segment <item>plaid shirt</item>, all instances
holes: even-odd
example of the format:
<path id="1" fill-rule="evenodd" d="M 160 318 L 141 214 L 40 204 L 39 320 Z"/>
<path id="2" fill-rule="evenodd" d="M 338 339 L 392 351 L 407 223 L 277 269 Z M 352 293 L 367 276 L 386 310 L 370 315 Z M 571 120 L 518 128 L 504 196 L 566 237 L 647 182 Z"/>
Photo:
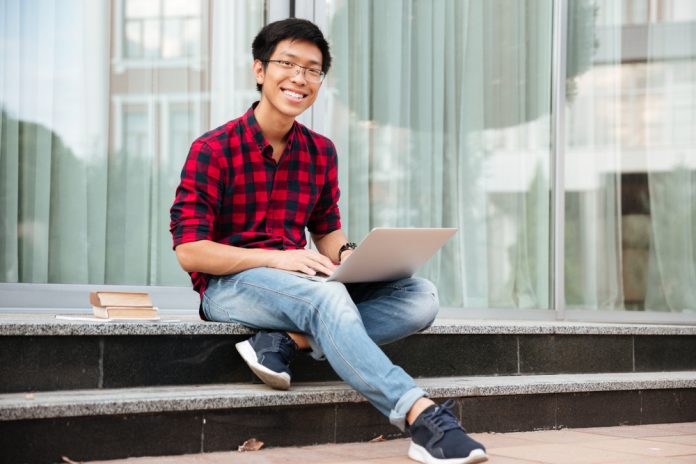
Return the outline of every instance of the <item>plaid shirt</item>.
<path id="1" fill-rule="evenodd" d="M 325 234 L 341 228 L 338 202 L 340 193 L 338 187 L 336 149 L 330 140 L 295 122 L 290 130 L 286 150 L 277 164 L 272 158 L 273 149 L 262 134 L 254 113 L 255 103 L 243 116 L 205 134 L 193 142 L 182 171 L 181 178 L 170 214 L 171 218 L 170 229 L 175 247 L 183 243 L 202 240 L 208 240 L 244 248 L 284 249 L 303 249 L 306 245 L 305 227 L 315 234 Z M 202 297 L 207 285 L 209 275 L 193 272 L 191 276 L 194 288 Z"/>

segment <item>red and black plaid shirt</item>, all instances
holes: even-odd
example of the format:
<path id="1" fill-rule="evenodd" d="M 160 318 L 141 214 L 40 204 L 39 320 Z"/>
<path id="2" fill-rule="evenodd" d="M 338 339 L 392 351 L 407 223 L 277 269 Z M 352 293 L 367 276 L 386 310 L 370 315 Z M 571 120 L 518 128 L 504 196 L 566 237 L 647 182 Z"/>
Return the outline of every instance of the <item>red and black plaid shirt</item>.
<path id="1" fill-rule="evenodd" d="M 170 214 L 171 218 L 170 229 L 175 247 L 183 243 L 202 240 L 208 240 L 244 248 L 285 249 L 303 249 L 306 245 L 305 227 L 315 234 L 326 234 L 340 228 L 339 197 L 336 149 L 330 140 L 295 122 L 289 134 L 286 151 L 277 163 L 272 159 L 273 149 L 262 134 L 254 113 L 255 103 L 243 116 L 205 134 L 193 142 L 181 174 L 181 179 Z M 208 275 L 194 272 L 190 274 L 194 288 L 202 296 L 207 285 Z"/>

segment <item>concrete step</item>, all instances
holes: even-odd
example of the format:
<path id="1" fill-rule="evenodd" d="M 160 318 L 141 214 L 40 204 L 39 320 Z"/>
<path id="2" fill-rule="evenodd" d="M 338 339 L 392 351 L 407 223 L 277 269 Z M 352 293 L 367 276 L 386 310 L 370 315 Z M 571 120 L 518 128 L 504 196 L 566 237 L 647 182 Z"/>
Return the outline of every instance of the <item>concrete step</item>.
<path id="1" fill-rule="evenodd" d="M 203 322 L 194 317 L 165 316 L 173 322 L 96 322 L 60 320 L 51 314 L 32 315 L 4 313 L 0 318 L 0 393 L 55 390 L 252 382 L 256 381 L 235 350 L 234 344 L 249 337 L 252 332 L 240 325 Z M 485 321 L 438 320 L 433 327 L 419 334 L 384 347 L 386 354 L 414 377 L 433 377 L 547 374 L 568 373 L 616 373 L 696 370 L 696 326 L 551 322 Z M 308 356 L 300 356 L 293 364 L 293 376 L 299 383 L 338 380 L 328 363 L 315 361 Z"/>
<path id="2" fill-rule="evenodd" d="M 234 384 L 114 389 L 99 389 L 0 395 L 0 447 L 7 462 L 59 462 L 63 454 L 74 460 L 112 459 L 133 456 L 173 455 L 234 449 L 251 436 L 261 440 L 269 446 L 296 446 L 320 443 L 363 441 L 382 435 L 388 438 L 403 436 L 357 394 L 341 382 L 296 384 L 288 392 L 274 391 L 258 385 Z M 456 398 L 456 412 L 470 432 L 503 432 L 548 429 L 696 421 L 696 372 L 628 373 L 422 378 L 417 381 L 435 398 Z"/>

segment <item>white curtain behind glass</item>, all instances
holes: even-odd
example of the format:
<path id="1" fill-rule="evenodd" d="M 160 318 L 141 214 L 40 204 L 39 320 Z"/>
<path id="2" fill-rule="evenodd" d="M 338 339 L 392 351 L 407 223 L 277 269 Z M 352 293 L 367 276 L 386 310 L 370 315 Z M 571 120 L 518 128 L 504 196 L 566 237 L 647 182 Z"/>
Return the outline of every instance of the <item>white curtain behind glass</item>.
<path id="1" fill-rule="evenodd" d="M 322 92 L 329 92 L 328 135 L 338 144 L 344 223 L 352 239 L 359 240 L 374 226 L 459 227 L 457 235 L 422 273 L 437 282 L 443 304 L 451 306 L 537 308 L 548 308 L 549 196 L 549 146 L 551 2 L 408 1 L 400 0 L 375 2 L 354 0 L 327 3 L 330 39 L 335 62 Z"/>
<path id="2" fill-rule="evenodd" d="M 597 20 L 610 24 L 620 23 L 622 7 L 620 2 L 602 4 L 601 12 L 589 0 L 571 3 L 569 10 L 570 37 L 568 42 L 567 121 L 567 143 L 565 169 L 566 206 L 565 225 L 565 293 L 568 306 L 574 308 L 622 309 L 624 300 L 623 291 L 621 229 L 621 169 L 622 147 L 610 141 L 622 125 L 622 102 L 624 97 L 619 76 L 621 59 L 622 39 L 620 27 L 605 27 L 598 33 Z M 595 41 L 600 45 L 603 58 L 601 69 L 589 69 L 597 48 Z"/>
<path id="3" fill-rule="evenodd" d="M 0 209 L 0 258 L 3 282 L 159 285 L 190 285 L 189 277 L 181 270 L 172 251 L 169 230 L 169 209 L 191 141 L 203 132 L 243 113 L 256 96 L 251 71 L 250 42 L 263 23 L 263 3 L 258 1 L 102 0 L 0 0 Z"/>
<path id="4" fill-rule="evenodd" d="M 570 37 L 568 54 L 571 64 L 582 61 L 568 87 L 568 142 L 566 164 L 566 296 L 569 307 L 586 309 L 680 311 L 696 309 L 696 159 L 694 131 L 696 100 L 696 5 L 687 0 L 666 0 L 658 3 L 645 0 L 624 0 L 620 2 L 571 2 L 569 23 L 576 32 Z"/>
<path id="5" fill-rule="evenodd" d="M 214 0 L 212 7 L 212 23 L 211 36 L 212 48 L 211 71 L 211 113 L 210 128 L 216 127 L 242 115 L 259 97 L 254 76 L 251 70 L 252 63 L 251 46 L 253 39 L 263 25 L 264 2 L 259 0 L 232 1 L 228 0 Z"/>
<path id="6" fill-rule="evenodd" d="M 6 0 L 0 3 L 1 41 L 0 104 L 2 108 L 0 150 L 2 229 L 0 236 L 0 256 L 4 282 L 89 282 L 103 280 L 105 259 L 103 251 L 106 220 L 106 161 L 108 98 L 108 62 L 104 52 L 108 47 L 108 8 L 103 2 L 12 1 Z"/>
<path id="7" fill-rule="evenodd" d="M 687 1 L 675 1 L 670 6 L 675 9 L 675 16 L 667 27 L 680 28 L 679 38 L 692 46 L 689 58 L 664 61 L 664 56 L 677 48 L 678 44 L 665 40 L 669 35 L 658 33 L 659 24 L 653 26 L 648 32 L 648 65 L 645 69 L 646 79 L 646 95 L 644 103 L 644 114 L 652 116 L 654 123 L 646 126 L 646 143 L 652 235 L 646 284 L 646 309 L 667 311 L 696 311 L 696 133 L 693 128 L 696 123 L 696 36 L 696 5 Z"/>

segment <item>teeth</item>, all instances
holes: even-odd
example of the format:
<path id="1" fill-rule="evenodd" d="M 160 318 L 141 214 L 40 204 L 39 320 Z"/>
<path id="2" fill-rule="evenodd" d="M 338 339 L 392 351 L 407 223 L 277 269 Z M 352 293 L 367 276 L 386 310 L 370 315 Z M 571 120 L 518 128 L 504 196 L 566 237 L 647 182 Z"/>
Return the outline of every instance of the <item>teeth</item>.
<path id="1" fill-rule="evenodd" d="M 297 99 L 301 99 L 304 98 L 304 95 L 294 92 L 287 90 L 285 90 L 284 93 L 290 97 L 293 98 Z"/>

